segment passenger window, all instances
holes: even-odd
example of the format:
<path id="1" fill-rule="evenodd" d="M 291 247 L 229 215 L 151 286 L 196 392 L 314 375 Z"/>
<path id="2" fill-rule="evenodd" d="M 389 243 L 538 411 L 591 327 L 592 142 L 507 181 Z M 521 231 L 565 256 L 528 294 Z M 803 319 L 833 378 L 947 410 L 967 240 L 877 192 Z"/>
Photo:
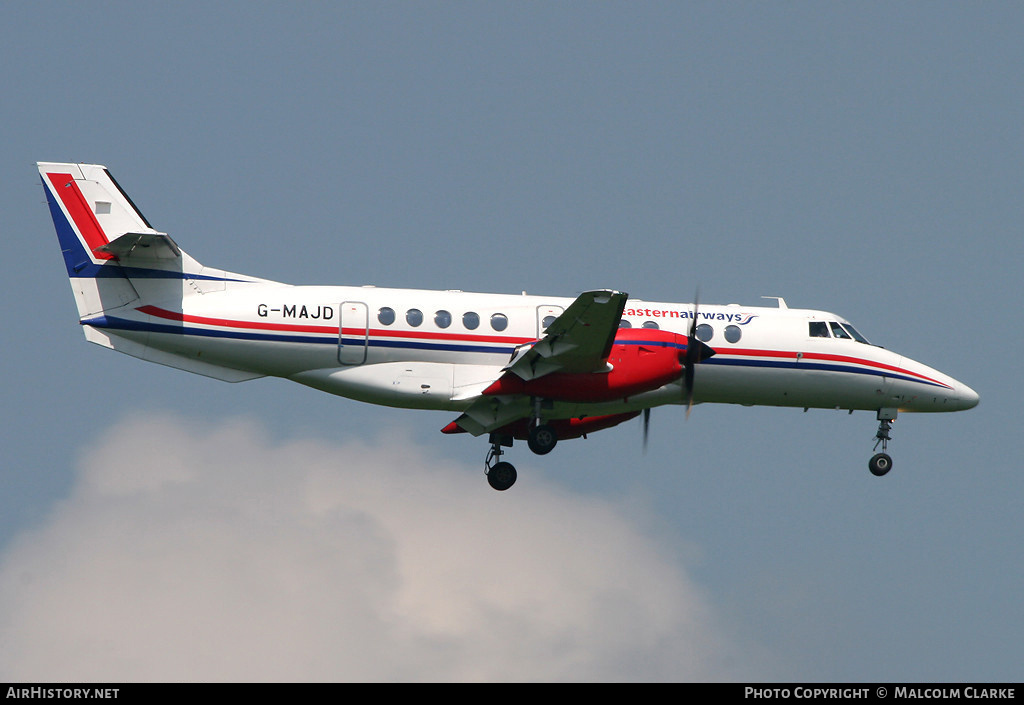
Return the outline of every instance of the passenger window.
<path id="1" fill-rule="evenodd" d="M 452 319 L 450 312 L 443 310 L 438 310 L 435 314 L 434 321 L 437 326 L 442 329 L 447 328 L 451 325 Z"/>
<path id="2" fill-rule="evenodd" d="M 496 313 L 491 316 L 490 321 L 491 327 L 496 331 L 504 331 L 508 325 L 508 319 L 504 314 Z"/>
<path id="3" fill-rule="evenodd" d="M 812 337 L 829 338 L 828 326 L 825 322 L 815 321 L 809 322 L 809 336 Z"/>
<path id="4" fill-rule="evenodd" d="M 658 323 L 649 319 L 642 324 L 642 328 L 649 329 L 661 329 Z"/>
<path id="5" fill-rule="evenodd" d="M 724 335 L 726 339 L 729 343 L 736 343 L 742 338 L 742 330 L 736 325 L 730 325 L 725 328 Z"/>
<path id="6" fill-rule="evenodd" d="M 556 316 L 550 315 L 543 318 L 541 325 L 543 330 L 546 330 L 556 320 Z"/>
<path id="7" fill-rule="evenodd" d="M 845 339 L 851 339 L 850 334 L 845 331 L 839 323 L 835 322 L 830 322 L 829 324 L 831 328 L 833 336 L 836 338 Z"/>
<path id="8" fill-rule="evenodd" d="M 713 338 L 714 332 L 713 328 L 708 324 L 701 324 L 696 327 L 696 337 L 703 342 L 708 342 Z"/>
<path id="9" fill-rule="evenodd" d="M 620 319 L 619 326 L 619 328 L 632 328 L 632 326 L 631 322 L 625 319 Z"/>
<path id="10" fill-rule="evenodd" d="M 466 329 L 471 330 L 475 330 L 479 325 L 479 315 L 475 312 L 466 312 L 463 316 L 463 324 Z"/>
<path id="11" fill-rule="evenodd" d="M 413 327 L 418 327 L 423 322 L 423 315 L 421 311 L 417 309 L 408 309 L 406 316 L 406 320 L 409 325 Z"/>
<path id="12" fill-rule="evenodd" d="M 389 326 L 395 322 L 395 311 L 389 307 L 381 307 L 378 312 L 378 321 L 383 325 Z"/>

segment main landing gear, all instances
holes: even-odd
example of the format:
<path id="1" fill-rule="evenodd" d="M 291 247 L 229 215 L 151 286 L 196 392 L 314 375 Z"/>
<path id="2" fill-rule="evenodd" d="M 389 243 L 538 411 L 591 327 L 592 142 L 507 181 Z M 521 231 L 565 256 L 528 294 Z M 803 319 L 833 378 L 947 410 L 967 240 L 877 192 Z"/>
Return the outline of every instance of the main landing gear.
<path id="1" fill-rule="evenodd" d="M 499 433 L 491 433 L 489 438 L 491 446 L 485 460 L 485 474 L 490 485 L 494 490 L 503 491 L 509 489 L 515 482 L 517 478 L 517 471 L 513 465 L 500 459 L 504 452 L 502 447 L 511 447 L 513 443 L 513 436 Z M 539 418 L 535 418 L 531 423 L 528 430 L 527 439 L 528 446 L 535 454 L 544 455 L 552 451 L 558 441 L 558 434 L 553 426 L 541 422 Z"/>
<path id="2" fill-rule="evenodd" d="M 882 476 L 888 473 L 893 463 L 892 459 L 886 452 L 888 443 L 891 439 L 890 434 L 892 423 L 897 417 L 897 409 L 880 409 L 877 414 L 879 425 L 876 435 L 875 451 L 881 444 L 882 452 L 874 454 L 869 461 L 869 471 L 876 476 Z"/>
<path id="3" fill-rule="evenodd" d="M 555 446 L 558 440 L 557 434 L 552 426 L 545 424 L 532 425 L 529 430 L 528 441 L 528 446 L 535 454 L 544 455 L 550 452 Z"/>
<path id="4" fill-rule="evenodd" d="M 542 412 L 545 407 L 550 408 L 551 402 L 538 397 L 532 399 L 533 407 L 533 413 L 530 420 L 527 438 L 528 446 L 535 454 L 544 455 L 552 451 L 558 440 L 557 433 L 551 425 L 542 422 Z"/>

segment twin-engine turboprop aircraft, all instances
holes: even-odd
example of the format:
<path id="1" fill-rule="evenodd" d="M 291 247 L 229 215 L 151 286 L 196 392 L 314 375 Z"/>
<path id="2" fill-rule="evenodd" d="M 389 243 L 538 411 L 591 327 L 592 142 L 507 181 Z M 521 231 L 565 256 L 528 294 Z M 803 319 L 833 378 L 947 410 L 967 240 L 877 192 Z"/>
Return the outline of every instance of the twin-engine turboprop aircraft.
<path id="1" fill-rule="evenodd" d="M 576 299 L 365 287 L 294 286 L 204 267 L 150 225 L 103 165 L 39 163 L 39 169 L 87 340 L 143 359 L 231 382 L 273 375 L 360 401 L 406 408 L 449 410 L 459 415 L 442 431 L 489 437 L 485 471 L 492 488 L 506 490 L 516 481 L 516 469 L 500 457 L 515 439 L 525 440 L 535 453 L 547 454 L 559 440 L 581 437 L 643 414 L 645 437 L 650 408 L 670 404 L 724 403 L 875 411 L 879 423 L 870 471 L 883 476 L 893 463 L 886 449 L 897 412 L 957 411 L 975 407 L 979 397 L 972 389 L 939 371 L 868 342 L 850 323 L 829 312 L 788 308 L 780 297 L 775 307 L 719 306 L 644 302 L 612 289 L 583 292 Z"/>

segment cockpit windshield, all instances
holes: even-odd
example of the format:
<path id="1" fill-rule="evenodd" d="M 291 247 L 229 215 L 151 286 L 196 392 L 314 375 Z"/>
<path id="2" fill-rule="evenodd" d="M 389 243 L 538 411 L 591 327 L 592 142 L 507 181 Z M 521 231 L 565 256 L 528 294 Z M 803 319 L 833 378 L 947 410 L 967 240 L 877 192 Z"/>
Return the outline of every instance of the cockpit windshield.
<path id="1" fill-rule="evenodd" d="M 843 328 L 851 334 L 856 341 L 866 344 L 870 344 L 868 340 L 854 328 L 851 324 L 847 323 L 843 323 Z"/>
<path id="2" fill-rule="evenodd" d="M 819 321 L 810 321 L 808 333 L 810 337 L 821 338 L 852 339 L 865 344 L 870 344 L 868 340 L 851 325 L 848 323 L 841 323 L 837 321 L 831 321 L 827 322 Z"/>
<path id="3" fill-rule="evenodd" d="M 850 339 L 852 336 L 847 332 L 843 328 L 838 322 L 830 322 L 830 326 L 833 336 L 838 339 Z"/>

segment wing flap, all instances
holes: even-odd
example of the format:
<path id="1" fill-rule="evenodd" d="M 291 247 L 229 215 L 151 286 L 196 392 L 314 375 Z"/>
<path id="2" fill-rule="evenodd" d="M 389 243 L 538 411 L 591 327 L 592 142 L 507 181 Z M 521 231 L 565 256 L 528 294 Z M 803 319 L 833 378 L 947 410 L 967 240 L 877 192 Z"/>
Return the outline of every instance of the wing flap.
<path id="1" fill-rule="evenodd" d="M 475 437 L 495 430 L 528 416 L 530 411 L 528 399 L 511 397 L 481 397 L 471 404 L 453 423 Z"/>

